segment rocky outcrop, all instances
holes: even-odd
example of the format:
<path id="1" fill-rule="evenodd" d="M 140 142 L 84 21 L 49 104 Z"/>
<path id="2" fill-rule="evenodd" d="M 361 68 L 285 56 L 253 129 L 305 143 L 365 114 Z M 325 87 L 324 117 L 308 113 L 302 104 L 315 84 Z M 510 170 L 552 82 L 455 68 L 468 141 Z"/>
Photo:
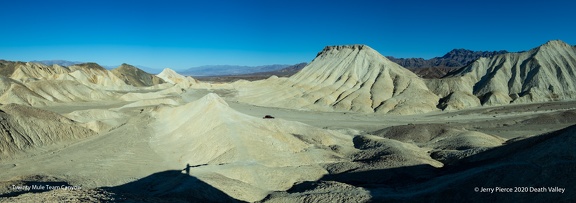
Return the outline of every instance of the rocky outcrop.
<path id="1" fill-rule="evenodd" d="M 110 71 L 115 75 L 123 80 L 127 84 L 137 87 L 152 86 L 160 84 L 165 83 L 165 81 L 158 77 L 154 75 L 145 72 L 133 66 L 127 64 L 123 64 L 117 68 Z"/>
<path id="2" fill-rule="evenodd" d="M 396 58 L 388 56 L 390 60 L 406 68 L 412 69 L 425 68 L 437 67 L 458 68 L 462 67 L 474 61 L 479 58 L 484 57 L 490 57 L 501 54 L 508 53 L 508 52 L 503 50 L 499 51 L 475 51 L 464 49 L 454 49 L 440 57 L 436 57 L 427 60 L 422 58 Z"/>
<path id="3" fill-rule="evenodd" d="M 576 48 L 561 41 L 555 40 L 528 51 L 519 53 L 510 53 L 498 55 L 488 58 L 481 58 L 439 80 L 429 80 L 428 85 L 439 97 L 444 97 L 455 92 L 461 91 L 467 94 L 472 94 L 479 98 L 482 105 L 498 105 L 514 103 L 543 102 L 547 101 L 568 100 L 576 98 Z"/>
<path id="4" fill-rule="evenodd" d="M 10 77 L 17 68 L 18 66 L 26 64 L 25 62 L 12 61 L 0 60 L 0 74 L 1 76 Z"/>
<path id="5" fill-rule="evenodd" d="M 494 56 L 500 54 L 509 53 L 506 51 L 473 51 L 465 49 L 454 49 L 441 57 L 435 57 L 427 60 L 422 58 L 396 58 L 389 56 L 387 58 L 396 63 L 404 67 L 409 69 L 415 73 L 419 76 L 423 78 L 440 78 L 444 76 L 448 73 L 464 66 L 472 62 L 481 57 L 489 57 Z"/>

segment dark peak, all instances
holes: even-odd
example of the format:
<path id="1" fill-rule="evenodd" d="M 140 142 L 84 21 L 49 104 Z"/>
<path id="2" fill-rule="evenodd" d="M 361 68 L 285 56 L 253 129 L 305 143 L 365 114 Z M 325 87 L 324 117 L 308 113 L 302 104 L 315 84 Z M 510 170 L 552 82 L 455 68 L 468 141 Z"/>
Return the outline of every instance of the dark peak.
<path id="1" fill-rule="evenodd" d="M 138 69 L 138 68 L 132 65 L 126 63 L 122 63 L 118 68 L 131 68 Z"/>
<path id="2" fill-rule="evenodd" d="M 152 86 L 158 84 L 164 83 L 164 80 L 154 75 L 148 73 L 134 66 L 124 63 L 118 67 L 110 71 L 113 72 L 112 73 L 123 80 L 126 84 L 138 87 L 148 86 Z"/>
<path id="3" fill-rule="evenodd" d="M 384 56 L 390 60 L 394 60 L 392 61 L 397 60 L 420 60 L 424 61 L 426 59 L 422 58 L 397 58 L 393 56 Z"/>
<path id="4" fill-rule="evenodd" d="M 138 75 L 145 74 L 150 75 L 149 73 L 135 66 L 125 63 L 124 63 L 117 67 L 118 68 L 111 70 L 114 72 L 119 72 L 126 73 L 130 72 Z"/>
<path id="5" fill-rule="evenodd" d="M 11 61 L 0 59 L 0 64 L 26 64 L 26 62 L 22 61 Z"/>
<path id="6" fill-rule="evenodd" d="M 421 58 L 399 58 L 387 57 L 392 61 L 406 68 L 412 69 L 425 68 L 459 68 L 464 66 L 482 57 L 491 57 L 497 55 L 508 53 L 507 51 L 474 51 L 466 49 L 458 48 L 450 51 L 441 57 L 435 57 L 428 60 Z"/>
<path id="7" fill-rule="evenodd" d="M 460 48 L 458 49 L 454 49 L 445 54 L 443 57 L 459 55 L 463 55 L 473 53 L 474 51 L 466 49 Z"/>
<path id="8" fill-rule="evenodd" d="M 18 68 L 18 66 L 26 64 L 24 63 L 26 62 L 18 61 L 14 61 L 0 60 L 0 74 L 1 76 L 10 77 L 14 71 Z"/>
<path id="9" fill-rule="evenodd" d="M 118 71 L 127 72 L 131 72 L 142 73 L 146 73 L 146 72 L 132 65 L 125 63 L 122 64 L 114 70 Z"/>
<path id="10" fill-rule="evenodd" d="M 77 64 L 76 66 L 84 67 L 90 69 L 105 70 L 107 70 L 98 64 L 93 62 L 88 62 L 86 63 Z"/>
<path id="11" fill-rule="evenodd" d="M 496 51 L 474 51 L 466 49 L 461 48 L 459 49 L 454 49 L 449 52 L 440 58 L 446 58 L 465 57 L 477 58 L 482 57 L 488 57 L 496 55 L 508 53 L 508 52 L 504 50 Z"/>

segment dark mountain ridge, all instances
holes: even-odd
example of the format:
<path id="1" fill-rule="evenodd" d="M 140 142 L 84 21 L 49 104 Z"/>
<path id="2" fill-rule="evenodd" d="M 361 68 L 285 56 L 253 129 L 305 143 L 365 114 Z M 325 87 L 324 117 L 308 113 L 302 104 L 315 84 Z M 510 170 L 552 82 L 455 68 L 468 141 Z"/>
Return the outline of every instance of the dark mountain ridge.
<path id="1" fill-rule="evenodd" d="M 435 57 L 427 60 L 422 58 L 396 58 L 391 56 L 387 56 L 387 58 L 396 63 L 408 69 L 423 68 L 441 67 L 456 68 L 462 67 L 477 59 L 481 57 L 491 57 L 496 55 L 508 53 L 509 52 L 504 50 L 498 51 L 475 51 L 464 49 L 454 49 L 440 57 Z"/>

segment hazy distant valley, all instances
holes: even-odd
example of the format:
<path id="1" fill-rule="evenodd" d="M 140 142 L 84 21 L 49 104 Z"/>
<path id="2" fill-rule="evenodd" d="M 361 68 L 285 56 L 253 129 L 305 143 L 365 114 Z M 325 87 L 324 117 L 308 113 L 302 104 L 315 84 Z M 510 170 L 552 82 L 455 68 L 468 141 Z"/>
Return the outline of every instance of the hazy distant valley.
<path id="1" fill-rule="evenodd" d="M 563 201 L 575 199 L 576 143 L 576 48 L 560 40 L 553 40 L 527 51 L 515 53 L 504 51 L 484 52 L 455 49 L 443 56 L 427 60 L 386 57 L 367 45 L 326 46 L 310 63 L 253 67 L 205 67 L 179 73 L 168 68 L 156 75 L 129 64 L 123 64 L 111 70 L 94 63 L 59 61 L 37 63 L 0 60 L 0 202 L 60 202 L 64 201 L 105 202 L 437 202 L 468 200 L 472 202 L 501 201 Z M 533 192 L 482 193 L 497 188 L 526 189 Z M 202 74 L 216 77 L 193 77 Z"/>
<path id="2" fill-rule="evenodd" d="M 304 62 L 299 64 L 289 65 L 273 65 L 251 66 L 227 65 L 208 65 L 193 67 L 184 70 L 176 71 L 182 75 L 197 77 L 210 81 L 235 81 L 240 79 L 253 80 L 265 79 L 273 75 L 281 77 L 289 77 L 305 67 L 308 64 Z M 464 49 L 454 49 L 440 57 L 436 57 L 427 60 L 422 58 L 397 58 L 390 56 L 386 56 L 392 61 L 414 72 L 418 75 L 425 78 L 439 78 L 444 76 L 450 71 L 460 68 L 481 57 L 490 57 L 499 54 L 509 53 L 506 51 L 475 51 Z M 39 61 L 30 61 L 34 63 L 40 63 L 49 66 L 55 65 L 68 66 L 86 63 L 84 62 L 61 60 L 43 60 Z M 160 73 L 162 69 L 159 69 L 136 65 L 140 69 L 153 74 Z M 107 69 L 113 69 L 119 66 L 102 66 Z"/>

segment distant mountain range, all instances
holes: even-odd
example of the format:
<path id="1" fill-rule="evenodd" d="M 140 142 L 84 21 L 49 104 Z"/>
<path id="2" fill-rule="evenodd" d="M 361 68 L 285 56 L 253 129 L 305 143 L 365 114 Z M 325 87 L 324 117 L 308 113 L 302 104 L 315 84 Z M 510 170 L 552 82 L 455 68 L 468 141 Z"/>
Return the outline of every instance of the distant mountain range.
<path id="1" fill-rule="evenodd" d="M 427 60 L 422 58 L 396 58 L 392 56 L 385 56 L 387 58 L 403 67 L 410 69 L 418 75 L 425 78 L 438 78 L 444 76 L 450 71 L 464 66 L 481 57 L 491 57 L 500 54 L 509 53 L 505 50 L 497 51 L 475 51 L 464 49 L 454 49 L 440 57 L 435 57 Z M 296 73 L 306 66 L 306 62 L 293 65 L 279 64 L 256 66 L 222 65 L 209 65 L 194 67 L 185 70 L 177 71 L 180 74 L 188 76 L 221 76 L 258 75 L 264 77 L 274 75 L 288 77 Z M 39 60 L 41 61 L 30 61 L 47 65 L 57 64 L 63 66 L 68 66 L 84 63 L 84 62 L 60 60 Z M 162 70 L 145 66 L 135 65 L 138 68 L 152 74 L 158 74 Z M 107 66 L 103 65 L 102 67 L 111 70 L 120 66 Z"/>
<path id="2" fill-rule="evenodd" d="M 278 70 L 262 72 L 258 72 L 249 74 L 250 75 L 259 75 L 268 77 L 274 75 L 281 77 L 287 77 L 292 75 L 296 73 L 305 67 L 308 63 L 302 62 L 304 63 L 301 63 L 289 66 Z"/>
<path id="3" fill-rule="evenodd" d="M 439 78 L 445 75 L 449 72 L 458 68 L 460 68 L 476 60 L 481 57 L 490 57 L 501 54 L 508 53 L 510 52 L 504 50 L 498 51 L 475 51 L 464 49 L 454 49 L 440 57 L 436 57 L 427 60 L 422 58 L 397 58 L 390 56 L 385 56 L 390 60 L 412 71 L 421 77 L 426 78 Z M 262 76 L 254 78 L 257 79 L 266 78 L 272 75 L 283 77 L 288 77 L 296 73 L 305 67 L 308 63 L 301 63 L 292 66 L 286 67 L 283 69 L 271 71 L 255 72 L 244 74 L 228 74 L 226 75 L 247 76 L 253 77 L 256 76 Z"/>
<path id="4" fill-rule="evenodd" d="M 302 69 L 308 64 L 304 62 L 305 63 L 301 63 L 289 66 L 279 70 L 263 72 L 259 72 L 243 74 L 236 75 L 214 76 L 199 76 L 195 78 L 201 81 L 218 82 L 230 82 L 242 79 L 243 80 L 254 81 L 268 78 L 274 75 L 280 77 L 289 77 L 295 74 Z"/>
<path id="5" fill-rule="evenodd" d="M 49 66 L 51 66 L 55 64 L 62 66 L 71 66 L 73 65 L 85 63 L 85 62 L 74 61 L 60 60 L 36 60 L 32 61 L 29 61 L 35 63 L 40 63 Z"/>
<path id="6" fill-rule="evenodd" d="M 489 57 L 510 52 L 504 50 L 498 51 L 475 51 L 464 49 L 454 49 L 440 57 L 436 57 L 427 60 L 422 58 L 395 58 L 391 56 L 385 56 L 390 60 L 412 71 L 421 77 L 426 78 L 439 78 L 451 71 L 464 66 L 476 60 L 481 57 Z M 288 77 L 296 73 L 305 67 L 308 63 L 301 63 L 275 70 L 263 71 L 268 68 L 265 66 L 254 67 L 240 66 L 205 66 L 188 69 L 193 71 L 186 73 L 181 71 L 180 73 L 185 75 L 200 76 L 230 76 L 230 79 L 250 79 L 248 80 L 262 79 L 274 75 L 281 77 Z M 274 70 L 276 67 L 272 67 Z"/>
<path id="7" fill-rule="evenodd" d="M 66 67 L 74 65 L 86 63 L 86 62 L 75 61 L 59 60 L 34 60 L 29 62 L 40 63 L 49 66 L 51 66 L 55 64 Z M 134 66 L 148 73 L 155 74 L 159 74 L 162 70 L 160 69 L 152 68 L 144 66 L 138 65 Z M 109 70 L 111 70 L 119 67 L 123 65 L 100 65 L 103 67 Z"/>
<path id="8" fill-rule="evenodd" d="M 227 65 L 209 65 L 194 67 L 182 71 L 178 71 L 179 73 L 184 75 L 199 76 L 211 76 L 234 75 L 239 75 L 257 73 L 266 72 L 275 73 L 275 71 L 280 71 L 279 73 L 289 74 L 290 75 L 296 72 L 304 66 L 294 69 L 293 65 L 285 65 L 275 64 L 273 65 L 251 66 Z M 29 62 L 40 63 L 49 66 L 56 64 L 62 66 L 66 66 L 66 67 L 79 64 L 86 63 L 86 62 L 75 61 L 59 60 L 35 60 Z M 139 65 L 133 65 L 136 67 L 148 73 L 157 74 L 163 70 Z M 105 69 L 111 70 L 121 66 L 122 65 L 102 65 Z M 291 67 L 291 69 L 282 70 L 282 69 Z"/>
<path id="9" fill-rule="evenodd" d="M 239 75 L 255 73 L 262 72 L 267 72 L 279 70 L 291 66 L 287 65 L 273 64 L 275 65 L 251 66 L 226 65 L 209 65 L 189 68 L 189 69 L 177 72 L 183 75 L 194 76 L 214 76 L 235 75 Z"/>

